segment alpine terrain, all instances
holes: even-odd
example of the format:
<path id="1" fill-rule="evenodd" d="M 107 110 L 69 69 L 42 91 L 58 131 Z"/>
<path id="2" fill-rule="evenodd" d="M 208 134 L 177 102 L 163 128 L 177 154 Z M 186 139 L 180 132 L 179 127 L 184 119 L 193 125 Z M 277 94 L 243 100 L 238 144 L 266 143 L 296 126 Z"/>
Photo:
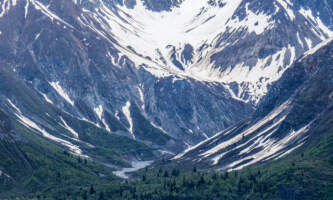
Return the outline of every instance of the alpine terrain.
<path id="1" fill-rule="evenodd" d="M 333 129 L 332 114 L 333 90 L 333 0 L 115 0 L 0 0 L 0 198 L 45 199 L 249 199 L 332 199 L 333 174 L 331 138 Z M 292 179 L 302 172 L 304 179 Z M 259 171 L 254 179 L 251 170 Z M 322 168 L 314 167 L 317 159 Z M 317 176 L 306 175 L 310 170 Z M 231 172 L 235 174 L 232 179 L 227 174 Z"/>

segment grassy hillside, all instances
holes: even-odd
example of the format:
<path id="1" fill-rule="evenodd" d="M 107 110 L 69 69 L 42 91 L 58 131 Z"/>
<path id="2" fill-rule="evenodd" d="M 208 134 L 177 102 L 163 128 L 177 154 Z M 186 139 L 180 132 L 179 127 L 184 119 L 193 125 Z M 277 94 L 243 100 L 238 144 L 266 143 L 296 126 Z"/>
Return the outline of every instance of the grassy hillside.
<path id="1" fill-rule="evenodd" d="M 111 173 L 115 168 L 106 167 L 99 162 L 102 161 L 109 161 L 110 166 L 115 165 L 125 165 L 123 160 L 125 155 L 134 156 L 139 153 L 151 156 L 151 150 L 147 147 L 125 137 L 118 136 L 107 133 L 86 123 L 80 124 L 86 126 L 82 132 L 82 139 L 99 146 L 93 149 L 88 149 L 85 151 L 94 151 L 94 160 L 75 156 L 57 145 L 41 137 L 37 134 L 24 126 L 0 110 L 0 199 L 19 197 L 25 199 L 48 197 L 52 199 L 64 199 L 73 194 L 79 196 L 82 192 L 86 192 L 90 189 L 91 185 L 103 185 L 119 179 Z"/>
<path id="2" fill-rule="evenodd" d="M 59 194 L 67 191 L 78 190 L 82 187 L 87 187 L 96 182 L 101 182 L 113 180 L 114 178 L 110 170 L 89 160 L 77 157 L 72 155 L 22 126 L 12 121 L 7 115 L 0 111 L 0 169 L 3 173 L 0 177 L 0 198 L 7 198 L 11 196 L 25 196 L 30 193 L 37 195 L 40 193 L 45 194 L 51 191 Z"/>
<path id="3" fill-rule="evenodd" d="M 306 200 L 329 200 L 333 199 L 333 129 L 321 133 L 320 128 L 316 128 L 312 135 L 311 142 L 302 149 L 282 159 L 273 162 L 268 165 L 251 167 L 243 170 L 226 173 L 203 172 L 195 168 L 189 169 L 182 169 L 170 163 L 143 170 L 134 175 L 134 180 L 129 181 L 111 180 L 112 179 L 105 180 L 97 178 L 87 170 L 87 173 L 79 174 L 93 165 L 82 166 L 74 160 L 66 162 L 73 163 L 72 168 L 67 168 L 63 164 L 63 169 L 68 170 L 72 170 L 79 175 L 85 178 L 89 178 L 93 186 L 88 186 L 81 188 L 74 186 L 81 177 L 70 180 L 69 175 L 67 180 L 62 178 L 54 179 L 64 181 L 69 187 L 66 189 L 57 183 L 54 184 L 53 189 L 42 191 L 42 195 L 51 199 L 55 198 L 60 199 L 138 199 L 147 200 L 151 199 L 166 200 L 174 199 L 177 200 L 189 200 L 202 199 L 213 200 L 217 199 L 234 200 L 259 200 L 263 199 L 276 200 L 295 200 L 299 199 Z M 333 118 L 327 118 L 318 123 L 318 127 L 322 127 L 333 122 Z M 68 191 L 68 196 L 64 196 L 60 191 Z M 30 195 L 37 198 L 38 192 Z M 63 157 L 60 151 L 59 157 Z M 31 183 L 35 179 L 29 179 Z M 56 170 L 53 167 L 50 171 Z M 64 157 L 67 161 L 69 158 Z"/>

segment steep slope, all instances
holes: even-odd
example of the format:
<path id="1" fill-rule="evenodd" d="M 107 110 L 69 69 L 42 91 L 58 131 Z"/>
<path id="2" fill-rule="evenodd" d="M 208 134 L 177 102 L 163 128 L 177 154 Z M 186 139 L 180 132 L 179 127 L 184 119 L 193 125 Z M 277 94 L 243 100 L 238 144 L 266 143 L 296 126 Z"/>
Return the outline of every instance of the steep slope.
<path id="1" fill-rule="evenodd" d="M 332 25 L 332 2 L 323 1 L 298 1 L 292 2 L 283 0 L 269 1 L 230 1 L 226 0 L 218 1 L 198 0 L 200 1 L 185 1 L 170 10 L 168 5 L 164 9 L 170 11 L 155 12 L 145 8 L 145 2 L 137 1 L 134 7 L 106 5 L 102 3 L 96 7 L 88 8 L 87 15 L 97 20 L 102 28 L 101 33 L 105 36 L 109 35 L 115 38 L 122 48 L 121 52 L 127 55 L 133 53 L 130 57 L 138 66 L 143 63 L 149 66 L 148 70 L 156 76 L 171 76 L 180 75 L 206 81 L 214 81 L 227 83 L 236 97 L 256 104 L 267 93 L 267 87 L 271 82 L 276 81 L 291 64 L 298 57 L 305 51 L 310 49 L 333 33 L 330 29 Z M 141 57 L 141 59 L 136 58 L 135 55 Z M 149 63 L 148 59 L 154 63 Z"/>
<path id="2" fill-rule="evenodd" d="M 21 126 L 26 127 L 22 132 L 28 132 L 25 129 L 29 129 L 29 134 L 44 138 L 73 154 L 77 156 L 98 162 L 113 165 L 113 168 L 124 166 L 130 166 L 130 160 L 149 160 L 154 159 L 156 155 L 152 149 L 143 144 L 126 137 L 110 133 L 92 123 L 77 118 L 55 107 L 50 103 L 43 101 L 43 95 L 35 91 L 32 87 L 27 85 L 19 79 L 16 75 L 1 68 L 0 71 L 0 107 L 3 112 Z M 20 127 L 17 133 L 22 135 Z"/>
<path id="3" fill-rule="evenodd" d="M 45 101 L 76 118 L 85 120 L 110 132 L 126 136 L 141 142 L 176 153 L 184 149 L 188 144 L 193 145 L 242 120 L 253 113 L 254 109 L 265 94 L 270 83 L 278 79 L 297 57 L 321 41 L 332 35 L 332 4 L 328 1 L 312 1 L 292 2 L 284 0 L 266 1 L 261 0 L 253 1 L 246 0 L 238 1 L 225 0 L 221 1 L 174 1 L 98 0 L 94 1 L 82 0 L 71 1 L 37 0 L 4 0 L 0 6 L 0 47 L 9 50 L 0 52 L 1 61 L 22 80 L 41 94 Z"/>
<path id="4" fill-rule="evenodd" d="M 0 38 L 0 45 L 10 49 L 1 55 L 3 62 L 22 79 L 28 84 L 30 84 L 50 103 L 78 118 L 87 120 L 103 128 L 108 131 L 123 135 L 177 152 L 185 148 L 184 142 L 176 142 L 177 139 L 192 144 L 196 143 L 231 125 L 253 111 L 252 106 L 234 98 L 229 92 L 228 87 L 218 83 L 204 82 L 182 76 L 159 78 L 149 72 L 146 68 L 157 67 L 154 65 L 142 65 L 139 60 L 147 60 L 120 46 L 118 38 L 112 35 L 105 35 L 104 32 L 114 29 L 101 23 L 106 21 L 90 13 L 85 9 L 109 9 L 103 3 L 83 1 L 81 6 L 70 1 L 20 1 L 13 7 L 13 1 L 7 1 L 8 9 L 0 20 L 2 34 Z M 113 3 L 105 1 L 108 6 L 115 9 Z M 157 72 L 161 72 L 161 68 L 157 68 Z"/>
<path id="5" fill-rule="evenodd" d="M 35 134 L 32 130 L 28 129 L 15 120 L 11 118 L 0 109 L 0 184 L 0 198 L 8 198 L 16 195 L 21 196 L 30 193 L 45 193 L 53 187 L 54 192 L 66 187 L 67 191 L 77 190 L 81 187 L 87 187 L 98 182 L 100 183 L 112 180 L 115 178 L 109 169 L 94 163 L 90 159 L 89 161 L 76 157 L 71 156 L 68 152 L 50 142 Z M 103 178 L 99 174 L 104 174 Z"/>
<path id="6" fill-rule="evenodd" d="M 331 129 L 332 125 L 330 121 L 324 125 L 320 124 L 321 121 L 327 121 L 326 117 L 332 115 L 332 98 L 333 90 L 332 86 L 333 40 L 331 39 L 326 41 L 307 53 L 295 62 L 293 66 L 287 70 L 280 80 L 273 84 L 270 91 L 264 99 L 254 115 L 250 119 L 219 133 L 213 137 L 189 149 L 174 158 L 180 161 L 189 161 L 203 163 L 208 163 L 215 166 L 221 170 L 229 170 L 240 169 L 246 166 L 278 159 L 290 153 L 303 145 L 311 143 L 311 139 L 317 135 L 319 130 L 326 131 Z"/>

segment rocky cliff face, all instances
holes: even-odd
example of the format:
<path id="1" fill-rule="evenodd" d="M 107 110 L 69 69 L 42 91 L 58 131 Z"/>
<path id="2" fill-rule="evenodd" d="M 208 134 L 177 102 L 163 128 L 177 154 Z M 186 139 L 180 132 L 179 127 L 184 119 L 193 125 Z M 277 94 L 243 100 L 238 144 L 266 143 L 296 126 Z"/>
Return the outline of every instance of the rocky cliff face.
<path id="1" fill-rule="evenodd" d="M 203 163 L 209 163 L 221 170 L 229 170 L 240 169 L 255 163 L 261 163 L 281 158 L 311 141 L 309 138 L 313 138 L 318 134 L 323 134 L 319 130 L 329 129 L 333 125 L 330 123 L 318 126 L 318 121 L 330 121 L 326 117 L 332 115 L 332 109 L 333 103 L 332 98 L 333 90 L 332 85 L 333 75 L 332 70 L 333 40 L 331 39 L 316 48 L 317 51 L 312 51 L 308 52 L 289 68 L 279 81 L 273 84 L 269 92 L 265 97 L 251 120 L 245 121 L 220 133 L 196 146 L 190 149 L 174 158 L 179 161 L 189 161 Z"/>
<path id="2" fill-rule="evenodd" d="M 287 1 L 283 0 L 269 1 L 207 1 L 203 0 L 194 2 L 190 1 L 183 1 L 172 7 L 165 5 L 159 12 L 148 9 L 145 1 L 137 1 L 134 7 L 119 6 L 113 7 L 109 5 L 101 4 L 100 9 L 86 11 L 91 16 L 98 17 L 100 22 L 106 21 L 102 26 L 107 28 L 102 31 L 104 35 L 111 35 L 115 37 L 119 44 L 146 61 L 131 59 L 139 65 L 143 63 L 150 65 L 149 71 L 156 76 L 160 77 L 181 75 L 203 81 L 214 81 L 228 84 L 233 96 L 256 105 L 267 92 L 267 87 L 279 78 L 288 67 L 304 52 L 332 35 L 332 3 L 325 1 Z M 154 62 L 148 64 L 148 60 Z M 156 6 L 160 4 L 155 2 Z"/>
<path id="3" fill-rule="evenodd" d="M 110 30 L 100 24 L 98 18 L 94 18 L 83 6 L 91 9 L 100 6 L 105 9 L 103 2 L 97 3 L 82 2 L 82 7 L 72 2 L 55 2 L 31 1 L 19 2 L 14 6 L 12 0 L 3 5 L 9 5 L 1 22 L 6 29 L 2 30 L 1 42 L 2 46 L 10 47 L 8 52 L 3 52 L 2 58 L 15 73 L 38 92 L 45 101 L 81 119 L 89 121 L 109 131 L 154 144 L 163 145 L 167 144 L 170 137 L 191 143 L 195 143 L 231 125 L 253 111 L 252 106 L 233 98 L 227 87 L 219 83 L 204 82 L 182 76 L 157 77 L 148 70 L 157 70 L 157 73 L 161 73 L 161 68 L 156 69 L 144 63 L 136 63 L 137 59 L 146 60 L 134 53 L 134 48 L 126 55 L 123 48 L 115 38 L 110 35 L 106 36 L 101 32 Z M 235 110 L 243 111 L 236 114 Z M 169 73 L 166 69 L 165 73 Z"/>
<path id="4" fill-rule="evenodd" d="M 0 4 L 0 60 L 2 68 L 35 92 L 37 97 L 34 104 L 44 103 L 46 107 L 30 119 L 35 123 L 41 123 L 40 119 L 45 117 L 47 107 L 56 108 L 74 118 L 85 122 L 112 134 L 122 135 L 149 145 L 171 151 L 178 152 L 185 148 L 187 143 L 192 145 L 250 116 L 260 100 L 266 93 L 271 82 L 276 81 L 298 56 L 331 35 L 332 15 L 330 2 L 319 0 L 317 5 L 311 1 L 293 2 L 281 0 L 271 1 L 173 1 L 97 0 L 93 1 L 81 0 L 4 0 Z M 8 106 L 8 98 L 26 116 L 31 116 L 29 109 L 30 103 L 26 105 L 21 97 L 2 89 L 2 107 L 9 112 L 13 112 L 13 106 Z M 64 126 L 70 123 L 61 115 L 65 122 L 58 116 L 51 116 Z M 80 135 L 79 129 L 75 130 Z"/>

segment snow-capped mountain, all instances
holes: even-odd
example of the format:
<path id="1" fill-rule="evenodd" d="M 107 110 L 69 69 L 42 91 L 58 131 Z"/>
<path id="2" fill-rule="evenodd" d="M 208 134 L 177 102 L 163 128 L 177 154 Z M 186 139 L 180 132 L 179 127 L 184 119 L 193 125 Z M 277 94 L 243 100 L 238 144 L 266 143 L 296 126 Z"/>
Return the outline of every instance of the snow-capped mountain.
<path id="1" fill-rule="evenodd" d="M 220 170 L 237 170 L 256 163 L 256 164 L 278 159 L 307 144 L 324 130 L 332 127 L 332 123 L 327 123 L 329 120 L 328 116 L 332 114 L 333 99 L 333 90 L 332 85 L 333 75 L 332 71 L 333 37 L 317 46 L 316 48 L 308 52 L 289 68 L 279 81 L 273 84 L 270 91 L 264 99 L 252 118 L 237 125 L 229 128 L 189 149 L 173 158 L 178 161 L 186 161 L 202 163 L 207 163 L 211 166 L 217 167 Z"/>
<path id="2" fill-rule="evenodd" d="M 136 54 L 129 57 L 136 63 L 148 65 L 147 70 L 158 77 L 172 76 L 189 77 L 202 81 L 213 81 L 230 84 L 235 83 L 238 87 L 230 89 L 234 97 L 257 104 L 262 96 L 266 95 L 268 85 L 272 82 L 277 80 L 293 61 L 305 51 L 310 49 L 323 40 L 333 35 L 331 30 L 332 22 L 332 7 L 326 2 L 318 1 L 317 4 L 304 2 L 279 0 L 275 1 L 211 1 L 201 0 L 199 1 L 185 1 L 181 3 L 177 2 L 174 7 L 170 8 L 173 2 L 169 2 L 164 11 L 160 7 L 160 12 L 155 12 L 144 5 L 154 5 L 145 1 L 137 1 L 132 6 L 120 5 L 113 6 L 102 2 L 98 7 L 92 6 L 89 10 L 85 10 L 87 15 L 98 21 L 103 29 L 101 33 L 104 37 L 111 36 L 126 50 Z M 141 59 L 148 59 L 151 63 Z M 128 55 L 128 51 L 123 53 Z"/>
<path id="3" fill-rule="evenodd" d="M 14 92 L 8 92 L 8 85 L 0 94 L 0 107 L 16 118 L 26 126 L 62 145 L 66 144 L 67 138 L 56 139 L 51 136 L 60 131 L 55 129 L 54 134 L 45 134 L 45 127 L 51 128 L 56 123 L 84 142 L 80 135 L 84 128 L 75 128 L 71 120 L 87 123 L 111 134 L 124 136 L 151 146 L 174 152 L 182 151 L 188 144 L 193 145 L 249 117 L 268 90 L 271 83 L 279 79 L 296 58 L 333 34 L 332 29 L 333 19 L 332 4 L 326 1 L 254 0 L 186 0 L 182 1 L 172 0 L 155 1 L 149 0 L 5 0 L 0 2 L 0 60 L 2 69 L 37 94 L 32 99 L 23 99 Z M 36 113 L 31 110 L 30 105 L 39 105 L 42 101 L 44 106 Z M 49 113 L 47 107 L 61 111 Z"/>

